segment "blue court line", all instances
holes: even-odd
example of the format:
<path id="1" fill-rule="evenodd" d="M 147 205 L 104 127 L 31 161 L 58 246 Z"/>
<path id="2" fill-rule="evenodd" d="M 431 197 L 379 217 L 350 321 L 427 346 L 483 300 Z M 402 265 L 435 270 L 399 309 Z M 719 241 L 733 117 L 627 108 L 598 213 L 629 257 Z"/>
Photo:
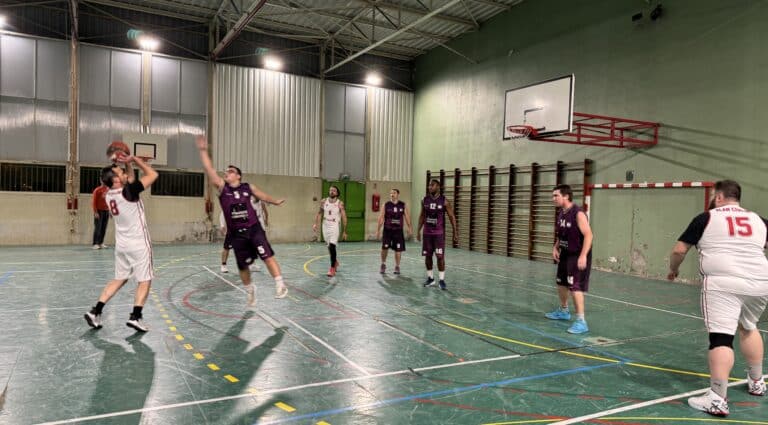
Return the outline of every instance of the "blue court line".
<path id="1" fill-rule="evenodd" d="M 516 323 L 502 318 L 503 322 L 513 327 L 543 336 L 553 340 L 573 345 L 574 342 L 564 338 L 546 333 L 542 331 L 522 325 Z M 575 347 L 568 350 L 582 349 L 586 350 L 619 360 L 626 363 L 634 362 L 633 360 L 614 354 L 590 347 Z"/>
<path id="2" fill-rule="evenodd" d="M 5 273 L 1 276 L 0 277 L 0 284 L 3 283 L 10 278 L 13 274 L 13 273 L 14 272 L 10 271 Z"/>
<path id="3" fill-rule="evenodd" d="M 326 417 L 346 412 L 355 410 L 379 407 L 416 399 L 434 397 L 449 394 L 457 394 L 478 389 L 503 386 L 509 384 L 553 377 L 591 371 L 597 369 L 615 366 L 625 364 L 621 362 L 619 363 L 613 363 L 575 368 L 531 376 L 514 378 L 505 380 L 485 383 L 437 391 L 427 392 L 414 395 L 384 400 L 371 403 L 350 406 L 341 408 L 322 411 L 265 422 L 257 422 L 253 425 L 268 425 L 292 422 L 310 418 Z"/>

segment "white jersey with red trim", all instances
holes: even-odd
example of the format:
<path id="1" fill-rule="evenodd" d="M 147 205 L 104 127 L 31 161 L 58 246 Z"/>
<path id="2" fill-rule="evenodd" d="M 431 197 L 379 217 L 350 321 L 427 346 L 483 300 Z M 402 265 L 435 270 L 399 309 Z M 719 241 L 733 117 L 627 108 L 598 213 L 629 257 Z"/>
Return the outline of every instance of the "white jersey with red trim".
<path id="1" fill-rule="evenodd" d="M 151 244 L 143 202 L 138 195 L 144 188 L 138 180 L 125 187 L 117 189 L 110 189 L 106 195 L 106 201 L 111 215 L 115 224 L 116 249 L 123 251 L 136 251 L 142 249 L 151 249 Z"/>
<path id="2" fill-rule="evenodd" d="M 716 290 L 739 294 L 759 296 L 768 295 L 768 262 L 764 253 L 768 230 L 764 221 L 759 215 L 735 205 L 728 205 L 709 210 L 709 220 L 697 244 L 700 258 L 700 270 L 704 278 L 704 288 L 708 290 Z"/>
<path id="3" fill-rule="evenodd" d="M 341 220 L 340 208 L 341 202 L 338 198 L 333 202 L 331 202 L 330 198 L 326 198 L 323 204 L 323 208 L 324 212 L 323 217 L 323 226 L 329 228 L 338 227 Z"/>

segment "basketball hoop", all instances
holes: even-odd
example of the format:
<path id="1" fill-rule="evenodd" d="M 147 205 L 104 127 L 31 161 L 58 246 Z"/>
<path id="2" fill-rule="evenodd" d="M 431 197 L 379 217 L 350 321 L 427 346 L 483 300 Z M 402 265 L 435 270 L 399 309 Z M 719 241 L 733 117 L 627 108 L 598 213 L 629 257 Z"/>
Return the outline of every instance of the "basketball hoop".
<path id="1" fill-rule="evenodd" d="M 510 133 L 508 138 L 514 139 L 535 137 L 538 135 L 538 131 L 532 126 L 528 125 L 512 125 L 507 127 L 507 131 Z"/>

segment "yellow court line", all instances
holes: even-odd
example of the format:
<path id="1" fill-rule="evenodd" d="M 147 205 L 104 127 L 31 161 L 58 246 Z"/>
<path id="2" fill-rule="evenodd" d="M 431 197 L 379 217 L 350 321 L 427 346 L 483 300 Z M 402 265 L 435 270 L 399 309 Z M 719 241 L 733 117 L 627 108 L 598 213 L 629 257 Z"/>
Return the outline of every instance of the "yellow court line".
<path id="1" fill-rule="evenodd" d="M 192 350 L 193 348 L 194 347 L 190 344 L 184 344 L 184 346 L 183 347 L 188 350 Z"/>
<path id="2" fill-rule="evenodd" d="M 327 422 L 324 421 L 320 421 L 315 424 L 317 425 L 332 425 Z"/>
<path id="3" fill-rule="evenodd" d="M 259 390 L 255 388 L 251 387 L 250 386 L 247 390 L 247 392 L 248 392 L 255 395 L 258 394 L 259 394 Z"/>
<path id="4" fill-rule="evenodd" d="M 527 420 L 515 421 L 503 422 L 491 423 L 481 424 L 484 425 L 514 425 L 521 424 L 544 423 L 553 423 L 558 420 L 548 419 L 539 419 L 537 420 Z"/>
<path id="5" fill-rule="evenodd" d="M 294 412 L 296 409 L 293 407 L 285 403 L 281 402 L 278 402 L 274 404 L 274 405 L 282 410 L 283 410 L 290 413 L 290 412 Z"/>
<path id="6" fill-rule="evenodd" d="M 584 358 L 612 363 L 619 363 L 622 361 L 619 360 L 602 357 L 564 351 L 559 351 L 554 348 L 542 346 L 508 338 L 498 336 L 453 324 L 448 322 L 438 320 L 438 322 L 450 327 L 495 339 L 520 345 L 545 351 L 558 352 L 568 355 Z"/>
<path id="7" fill-rule="evenodd" d="M 211 370 L 216 371 L 220 370 L 220 369 L 217 365 L 213 363 L 206 364 Z"/>
<path id="8" fill-rule="evenodd" d="M 178 341 L 180 341 L 184 340 L 184 337 L 180 334 L 176 334 L 175 337 Z"/>
<path id="9" fill-rule="evenodd" d="M 503 337 L 484 332 L 469 328 L 464 327 L 448 322 L 438 320 L 438 322 L 450 327 L 483 336 L 532 348 L 548 351 L 589 359 L 613 363 L 622 363 L 619 360 L 565 351 L 559 351 L 553 348 L 528 343 L 521 341 Z M 640 363 L 630 362 L 624 364 L 635 367 L 655 370 L 665 372 L 709 378 L 709 374 L 688 371 L 661 367 Z M 738 381 L 738 378 L 728 378 L 732 381 Z"/>
<path id="10" fill-rule="evenodd" d="M 223 377 L 232 383 L 240 382 L 239 381 L 239 379 L 229 374 L 228 374 Z"/>
<path id="11" fill-rule="evenodd" d="M 169 330 L 173 332 L 177 331 L 177 328 L 175 326 L 171 326 L 170 325 Z"/>
<path id="12" fill-rule="evenodd" d="M 171 324 L 173 323 L 172 320 L 168 319 L 165 320 L 166 324 Z"/>
<path id="13" fill-rule="evenodd" d="M 303 266 L 305 273 L 313 277 L 317 277 L 317 275 L 309 270 L 308 265 L 320 259 L 328 258 L 328 254 L 314 257 L 306 261 Z M 358 250 L 353 250 L 344 252 L 340 252 L 339 255 L 352 253 L 369 252 L 380 252 L 380 249 L 360 249 Z"/>
<path id="14" fill-rule="evenodd" d="M 204 359 L 204 355 L 200 353 L 194 353 L 193 356 L 195 359 L 200 360 Z"/>

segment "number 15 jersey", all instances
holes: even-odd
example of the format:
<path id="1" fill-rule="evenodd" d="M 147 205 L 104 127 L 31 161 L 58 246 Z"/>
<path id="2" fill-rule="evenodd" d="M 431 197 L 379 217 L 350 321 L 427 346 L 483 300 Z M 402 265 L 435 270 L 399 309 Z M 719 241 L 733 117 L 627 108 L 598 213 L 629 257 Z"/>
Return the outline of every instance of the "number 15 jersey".
<path id="1" fill-rule="evenodd" d="M 699 252 L 700 271 L 704 279 L 704 289 L 723 291 L 731 293 L 758 296 L 768 295 L 768 263 L 763 250 L 768 240 L 768 225 L 765 219 L 736 205 L 726 205 L 703 213 L 696 217 L 678 240 L 691 245 L 696 245 Z"/>

